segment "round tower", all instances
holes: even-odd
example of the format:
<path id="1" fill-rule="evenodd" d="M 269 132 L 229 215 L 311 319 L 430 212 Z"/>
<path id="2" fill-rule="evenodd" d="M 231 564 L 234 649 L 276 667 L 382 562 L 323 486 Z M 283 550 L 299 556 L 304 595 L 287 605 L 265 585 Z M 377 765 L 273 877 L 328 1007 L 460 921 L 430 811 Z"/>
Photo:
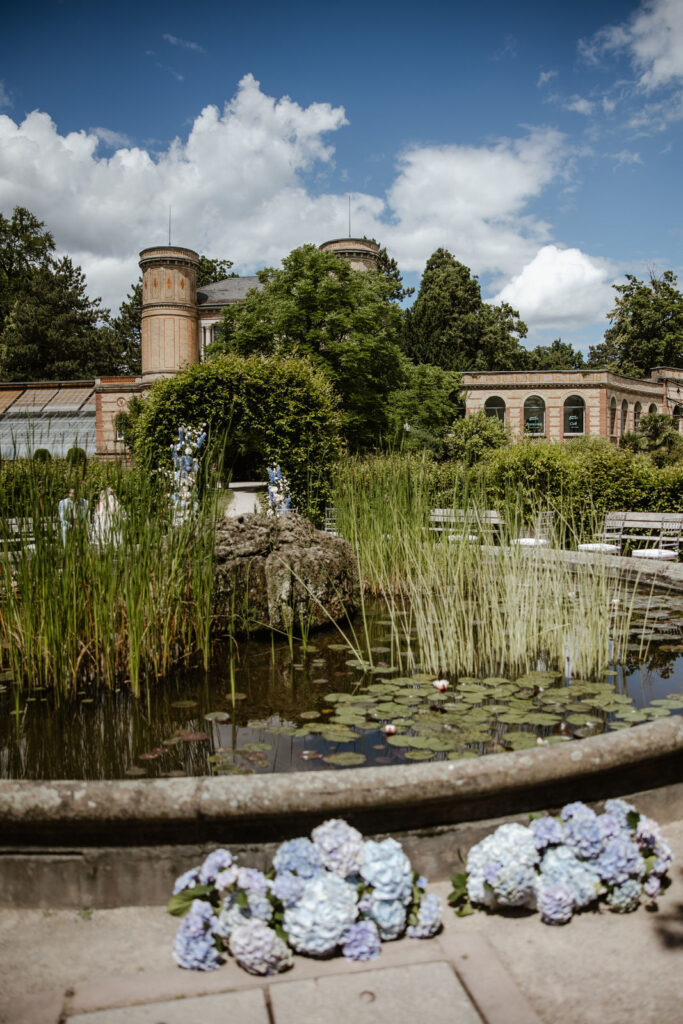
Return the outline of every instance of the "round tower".
<path id="1" fill-rule="evenodd" d="M 328 240 L 319 246 L 319 250 L 332 252 L 344 259 L 351 265 L 352 269 L 359 270 L 377 269 L 377 263 L 380 246 L 377 242 L 368 239 L 350 238 Z"/>
<path id="2" fill-rule="evenodd" d="M 141 348 L 142 378 L 148 381 L 174 375 L 183 368 L 199 362 L 197 292 L 196 281 L 199 256 L 194 250 L 176 246 L 155 246 L 142 250 L 139 263 L 142 273 L 142 303 Z"/>

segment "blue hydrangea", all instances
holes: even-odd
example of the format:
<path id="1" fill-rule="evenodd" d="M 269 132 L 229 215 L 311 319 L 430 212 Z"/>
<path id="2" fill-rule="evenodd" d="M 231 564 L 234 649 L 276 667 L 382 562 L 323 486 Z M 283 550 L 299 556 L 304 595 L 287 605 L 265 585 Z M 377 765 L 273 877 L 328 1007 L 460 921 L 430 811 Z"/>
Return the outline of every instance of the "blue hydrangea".
<path id="1" fill-rule="evenodd" d="M 603 850 L 596 863 L 602 879 L 609 885 L 619 885 L 631 877 L 642 878 L 645 873 L 646 868 L 644 860 L 637 846 L 632 840 L 622 834 L 607 841 Z"/>
<path id="2" fill-rule="evenodd" d="M 662 839 L 657 842 L 652 854 L 656 857 L 655 863 L 652 869 L 652 873 L 659 876 L 663 876 L 666 872 L 672 861 L 672 851 L 668 844 Z"/>
<path id="3" fill-rule="evenodd" d="M 286 907 L 293 906 L 299 899 L 305 887 L 305 880 L 289 871 L 285 871 L 277 875 L 271 884 L 271 893 L 277 899 Z"/>
<path id="4" fill-rule="evenodd" d="M 349 926 L 343 938 L 342 952 L 345 958 L 351 961 L 366 961 L 375 959 L 381 952 L 381 943 L 378 929 L 375 923 L 369 919 L 356 922 Z"/>
<path id="5" fill-rule="evenodd" d="M 627 820 L 628 815 L 632 813 L 638 813 L 632 805 L 620 799 L 610 799 L 605 802 L 605 811 L 617 821 L 622 831 L 632 831 Z"/>
<path id="6" fill-rule="evenodd" d="M 661 879 L 654 875 L 650 875 L 645 882 L 643 886 L 643 890 L 650 899 L 656 899 L 661 889 Z"/>
<path id="7" fill-rule="evenodd" d="M 629 879 L 622 884 L 614 888 L 607 896 L 607 903 L 613 912 L 622 913 L 632 912 L 638 908 L 642 889 L 640 883 L 633 879 Z"/>
<path id="8" fill-rule="evenodd" d="M 619 819 L 613 815 L 606 812 L 597 816 L 597 821 L 604 841 L 610 839 L 622 834 L 624 830 Z"/>
<path id="9" fill-rule="evenodd" d="M 359 872 L 363 856 L 363 838 L 360 832 L 341 819 L 329 819 L 312 831 L 311 836 L 316 849 L 325 868 L 343 878 Z"/>
<path id="10" fill-rule="evenodd" d="M 217 874 L 221 871 L 231 866 L 233 862 L 233 858 L 229 851 L 222 849 L 217 849 L 208 855 L 199 870 L 199 876 L 200 884 L 206 885 L 214 883 Z"/>
<path id="11" fill-rule="evenodd" d="M 537 850 L 542 850 L 551 845 L 558 845 L 564 841 L 564 828 L 561 822 L 555 818 L 550 816 L 543 816 L 532 820 L 528 826 L 533 835 Z"/>
<path id="12" fill-rule="evenodd" d="M 239 872 L 237 865 L 233 863 L 230 867 L 220 871 L 216 876 L 214 884 L 219 893 L 222 893 L 236 885 Z"/>
<path id="13" fill-rule="evenodd" d="M 506 901 L 512 899 L 520 902 L 505 902 L 509 906 L 533 906 L 535 902 L 535 867 L 540 858 L 533 831 L 519 824 L 514 823 L 501 826 L 469 851 L 466 867 L 468 873 L 467 890 L 470 901 L 493 907 L 498 901 L 496 887 L 500 876 L 501 893 Z"/>
<path id="14" fill-rule="evenodd" d="M 229 950 L 239 965 L 251 974 L 266 976 L 281 972 L 292 966 L 293 959 L 291 951 L 275 931 L 256 918 L 234 928 L 229 938 Z"/>
<path id="15" fill-rule="evenodd" d="M 406 929 L 407 918 L 405 905 L 399 900 L 379 900 L 373 899 L 367 912 L 368 916 L 377 924 L 381 939 L 388 941 L 394 940 L 400 937 Z"/>
<path id="16" fill-rule="evenodd" d="M 426 877 L 421 874 L 416 880 L 416 884 L 418 888 L 424 891 L 427 887 L 428 881 Z"/>
<path id="17" fill-rule="evenodd" d="M 290 944 L 297 952 L 312 956 L 324 956 L 333 951 L 340 943 L 347 929 L 357 918 L 357 894 L 343 879 L 332 873 L 322 873 L 307 881 L 300 898 L 294 906 L 286 908 L 284 914 L 284 929 L 288 935 Z"/>
<path id="18" fill-rule="evenodd" d="M 585 816 L 586 814 L 593 815 L 594 813 L 586 804 L 580 801 L 576 801 L 568 804 L 563 807 L 560 812 L 560 816 L 563 821 L 568 821 L 575 817 Z"/>
<path id="19" fill-rule="evenodd" d="M 373 896 L 379 900 L 399 900 L 405 904 L 410 902 L 412 895 L 412 871 L 410 862 L 399 843 L 390 837 L 381 842 L 367 841 L 363 848 L 363 856 L 360 872 L 361 876 L 367 884 L 373 887 Z"/>
<path id="20" fill-rule="evenodd" d="M 237 876 L 237 884 L 238 888 L 263 894 L 267 892 L 269 888 L 269 881 L 261 871 L 251 868 L 239 868 Z"/>
<path id="21" fill-rule="evenodd" d="M 575 908 L 580 909 L 586 907 L 600 896 L 604 890 L 596 862 L 579 860 L 566 845 L 547 849 L 541 862 L 540 869 L 539 888 L 561 884 L 566 886 L 571 893 Z"/>
<path id="22" fill-rule="evenodd" d="M 274 909 L 270 901 L 261 893 L 253 891 L 246 891 L 247 906 L 240 906 L 237 893 L 230 893 L 223 902 L 215 927 L 216 934 L 227 939 L 235 928 L 253 919 L 260 920 L 266 923 L 271 921 Z"/>
<path id="23" fill-rule="evenodd" d="M 552 925 L 561 925 L 567 923 L 572 917 L 574 906 L 573 894 L 569 887 L 563 883 L 539 885 L 537 901 L 537 906 L 543 922 Z"/>
<path id="24" fill-rule="evenodd" d="M 442 908 L 439 898 L 433 893 L 429 893 L 422 900 L 418 912 L 417 923 L 408 926 L 407 935 L 412 938 L 425 939 L 433 937 L 437 932 L 441 925 Z"/>
<path id="25" fill-rule="evenodd" d="M 577 857 L 588 859 L 598 857 L 603 847 L 603 833 L 595 813 L 588 807 L 583 812 L 572 815 L 567 821 L 565 827 L 565 843 Z"/>
<path id="26" fill-rule="evenodd" d="M 642 814 L 639 819 L 635 834 L 636 841 L 641 850 L 648 852 L 654 852 L 663 842 L 659 825 L 652 819 Z"/>
<path id="27" fill-rule="evenodd" d="M 174 884 L 173 893 L 175 895 L 187 889 L 193 888 L 200 884 L 199 881 L 199 867 L 192 868 L 177 878 Z"/>
<path id="28" fill-rule="evenodd" d="M 278 874 L 287 871 L 296 873 L 300 877 L 306 879 L 314 877 L 322 871 L 323 867 L 318 851 L 310 839 L 302 837 L 286 841 L 280 845 L 273 859 L 273 867 Z"/>
<path id="29" fill-rule="evenodd" d="M 215 947 L 213 933 L 217 920 L 210 905 L 206 901 L 193 900 L 190 910 L 183 919 L 177 931 L 174 942 L 173 955 L 176 962 L 181 968 L 207 971 L 215 969 L 222 962 L 219 954 Z"/>

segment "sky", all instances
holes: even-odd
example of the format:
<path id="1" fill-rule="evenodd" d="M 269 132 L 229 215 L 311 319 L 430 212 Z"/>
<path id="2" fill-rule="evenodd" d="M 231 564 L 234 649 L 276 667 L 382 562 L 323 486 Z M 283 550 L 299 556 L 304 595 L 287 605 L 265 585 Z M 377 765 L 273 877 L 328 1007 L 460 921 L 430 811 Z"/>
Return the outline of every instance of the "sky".
<path id="1" fill-rule="evenodd" d="M 683 0 L 573 0 L 572 5 L 540 2 L 376 2 L 238 4 L 79 0 L 54 0 L 6 8 L 0 38 L 0 211 L 7 217 L 18 204 L 30 208 L 53 233 L 59 253 L 68 253 L 87 275 L 88 291 L 115 311 L 137 277 L 139 249 L 168 242 L 168 210 L 172 207 L 172 242 L 232 262 L 240 275 L 278 264 L 294 246 L 348 235 L 349 196 L 352 235 L 374 237 L 395 257 L 407 283 L 418 286 L 426 260 L 437 247 L 445 247 L 479 277 L 486 300 L 513 304 L 529 327 L 528 344 L 547 344 L 558 336 L 583 349 L 600 341 L 615 297 L 612 285 L 631 273 L 641 278 L 670 269 L 683 275 Z"/>

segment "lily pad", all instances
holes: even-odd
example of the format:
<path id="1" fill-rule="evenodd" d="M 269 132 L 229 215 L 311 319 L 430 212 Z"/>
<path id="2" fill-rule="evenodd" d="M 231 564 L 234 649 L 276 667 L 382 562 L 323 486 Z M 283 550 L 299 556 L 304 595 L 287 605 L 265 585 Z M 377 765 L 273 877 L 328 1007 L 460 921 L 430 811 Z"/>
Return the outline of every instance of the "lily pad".
<path id="1" fill-rule="evenodd" d="M 227 712 L 220 711 L 208 712 L 204 717 L 206 721 L 211 722 L 216 722 L 220 723 L 229 721 L 230 717 Z"/>
<path id="2" fill-rule="evenodd" d="M 323 760 L 329 764 L 341 766 L 358 766 L 366 762 L 366 756 L 361 753 L 349 751 L 345 752 L 335 753 L 324 756 Z"/>
<path id="3" fill-rule="evenodd" d="M 412 749 L 406 752 L 405 756 L 406 760 L 421 761 L 431 760 L 435 754 L 430 750 L 420 750 Z"/>

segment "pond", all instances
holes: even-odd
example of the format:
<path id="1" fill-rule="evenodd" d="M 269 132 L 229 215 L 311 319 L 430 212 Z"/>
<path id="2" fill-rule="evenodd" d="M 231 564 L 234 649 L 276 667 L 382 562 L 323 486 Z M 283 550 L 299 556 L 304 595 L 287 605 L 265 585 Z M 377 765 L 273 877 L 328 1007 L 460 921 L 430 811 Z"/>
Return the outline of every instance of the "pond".
<path id="1" fill-rule="evenodd" d="M 135 698 L 125 686 L 117 690 L 82 691 L 71 701 L 46 688 L 19 692 L 6 673 L 0 679 L 0 777 L 32 779 L 105 779 L 313 771 L 463 758 L 577 740 L 602 732 L 626 728 L 683 710 L 683 600 L 664 594 L 636 597 L 626 658 L 595 679 L 574 679 L 569 663 L 560 672 L 539 664 L 521 677 L 453 678 L 442 693 L 433 686 L 435 676 L 392 666 L 392 628 L 379 609 L 369 618 L 367 660 L 354 655 L 334 627 L 311 635 L 309 643 L 253 639 L 240 645 L 232 690 L 230 647 L 217 648 L 210 673 L 195 668 L 179 672 Z"/>

